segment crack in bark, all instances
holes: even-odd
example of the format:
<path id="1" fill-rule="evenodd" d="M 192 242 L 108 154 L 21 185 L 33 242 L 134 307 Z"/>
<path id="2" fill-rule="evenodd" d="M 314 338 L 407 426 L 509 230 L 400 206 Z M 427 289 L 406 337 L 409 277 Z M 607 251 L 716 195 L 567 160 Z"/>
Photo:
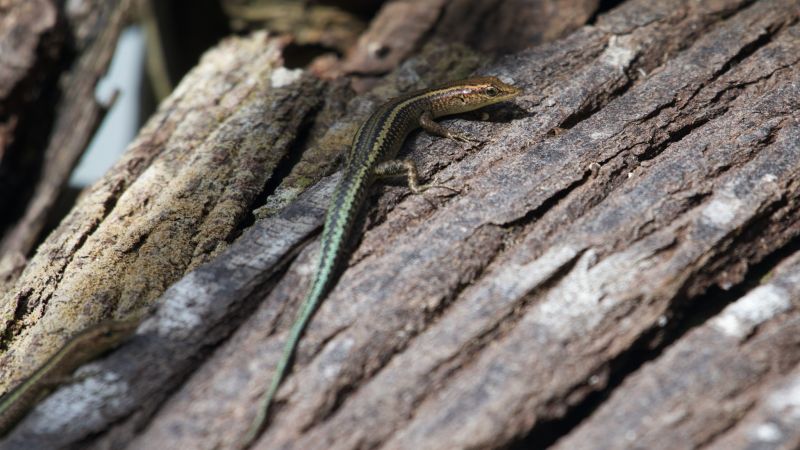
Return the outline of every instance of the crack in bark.
<path id="1" fill-rule="evenodd" d="M 752 289 L 759 285 L 761 279 L 800 247 L 800 237 L 795 237 L 791 242 L 778 248 L 751 268 L 747 277 L 737 284 L 724 291 L 713 287 L 689 302 L 690 297 L 679 290 L 671 302 L 673 306 L 667 313 L 671 318 L 663 328 L 655 325 L 644 332 L 630 345 L 629 349 L 593 370 L 594 373 L 605 372 L 606 385 L 598 390 L 589 380 L 578 384 L 564 397 L 569 398 L 572 393 L 585 389 L 592 391 L 579 403 L 571 406 L 564 416 L 537 423 L 526 436 L 510 444 L 508 448 L 514 450 L 547 448 L 582 424 L 616 391 L 621 387 L 627 378 L 639 372 L 641 368 L 650 362 L 658 359 L 669 349 L 696 328 L 704 324 L 727 306 L 739 299 Z M 739 422 L 732 420 L 728 427 L 709 437 L 705 442 L 709 443 Z M 693 318 L 689 322 L 678 320 L 678 316 Z"/>
<path id="2" fill-rule="evenodd" d="M 477 354 L 491 343 L 511 332 L 525 315 L 534 299 L 538 298 L 540 293 L 545 293 L 565 277 L 575 266 L 580 259 L 589 249 L 585 248 L 578 251 L 552 274 L 543 280 L 529 291 L 519 297 L 514 307 L 505 314 L 497 318 L 492 325 L 483 330 L 455 353 L 431 367 L 430 371 L 432 380 L 445 380 L 470 366 L 470 362 L 474 362 L 473 355 Z M 405 417 L 405 424 L 411 423 L 419 406 L 431 397 L 436 391 L 423 389 L 423 394 L 415 397 L 411 404 L 411 413 Z M 395 428 L 382 442 L 386 441 L 404 427 L 400 426 Z"/>
<path id="3" fill-rule="evenodd" d="M 783 23 L 774 23 L 771 28 L 763 29 L 761 34 L 757 35 L 753 41 L 749 42 L 740 48 L 738 52 L 729 59 L 717 70 L 712 73 L 707 82 L 700 83 L 696 89 L 689 95 L 684 104 L 689 104 L 702 89 L 713 84 L 722 76 L 754 54 L 759 50 L 767 46 L 773 41 L 773 37 L 782 30 L 788 27 L 791 24 Z"/>

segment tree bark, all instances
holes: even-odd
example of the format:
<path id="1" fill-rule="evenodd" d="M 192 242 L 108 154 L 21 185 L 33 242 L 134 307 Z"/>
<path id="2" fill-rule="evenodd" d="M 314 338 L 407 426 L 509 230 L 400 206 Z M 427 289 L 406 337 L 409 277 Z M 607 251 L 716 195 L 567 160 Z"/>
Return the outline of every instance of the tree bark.
<path id="1" fill-rule="evenodd" d="M 3 350 L 0 356 L 0 389 L 5 390 L 27 375 L 74 333 L 104 318 L 124 316 L 148 307 L 153 310 L 130 342 L 79 371 L 84 377 L 53 392 L 0 443 L 0 448 L 230 448 L 246 430 L 279 358 L 298 305 L 313 275 L 319 229 L 336 178 L 336 163 L 360 123 L 378 103 L 399 92 L 477 73 L 502 77 L 525 90 L 518 100 L 445 122 L 482 140 L 470 146 L 421 134 L 411 135 L 402 154 L 417 161 L 423 178 L 461 188 L 455 197 L 413 196 L 401 185 L 375 188 L 346 269 L 311 321 L 257 448 L 752 448 L 791 448 L 800 442 L 800 365 L 800 7 L 792 0 L 647 1 L 629 0 L 582 26 L 566 20 L 533 32 L 522 19 L 559 2 L 521 2 L 482 21 L 481 1 L 427 2 L 397 1 L 386 4 L 348 56 L 326 66 L 328 82 L 281 64 L 291 38 L 260 33 L 227 40 L 208 52 L 144 127 L 121 161 L 87 192 L 42 245 L 3 298 Z M 444 42 L 441 32 L 456 23 L 485 34 L 464 33 Z M 422 14 L 410 28 L 392 8 L 415 9 Z M 385 42 L 405 42 L 390 53 L 373 51 Z M 411 33 L 408 40 L 387 39 L 388 32 Z"/>

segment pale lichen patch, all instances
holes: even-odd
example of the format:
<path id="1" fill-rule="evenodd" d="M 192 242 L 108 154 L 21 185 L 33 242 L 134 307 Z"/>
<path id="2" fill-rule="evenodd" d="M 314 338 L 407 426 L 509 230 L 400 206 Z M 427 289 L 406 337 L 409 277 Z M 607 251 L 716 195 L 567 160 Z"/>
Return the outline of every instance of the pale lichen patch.
<path id="1" fill-rule="evenodd" d="M 712 326 L 718 331 L 730 336 L 740 339 L 748 335 L 758 325 L 783 312 L 787 311 L 791 306 L 790 296 L 785 290 L 774 285 L 763 285 L 754 289 L 742 298 L 728 307 L 718 316 L 711 321 Z"/>
<path id="2" fill-rule="evenodd" d="M 743 206 L 743 202 L 738 198 L 731 196 L 722 196 L 712 200 L 702 211 L 702 218 L 708 223 L 713 225 L 722 227 L 732 222 L 735 218 L 739 209 Z"/>
<path id="3" fill-rule="evenodd" d="M 589 248 L 579 259 L 572 270 L 566 275 L 553 292 L 546 300 L 537 305 L 536 314 L 531 317 L 551 332 L 556 339 L 565 340 L 578 330 L 587 330 L 593 328 L 602 317 L 603 313 L 613 302 L 609 300 L 600 301 L 605 295 L 602 283 L 598 282 L 606 266 L 614 263 L 608 259 L 603 261 L 599 265 L 592 267 L 597 258 L 594 250 Z"/>
<path id="4" fill-rule="evenodd" d="M 105 371 L 85 377 L 79 382 L 62 388 L 36 407 L 31 415 L 31 427 L 38 432 L 49 434 L 57 433 L 70 428 L 77 421 L 81 421 L 84 427 L 88 424 L 97 423 L 99 428 L 105 423 L 103 413 L 104 407 L 115 402 L 125 401 L 130 387 L 117 373 Z M 83 367 L 84 371 L 90 371 L 93 365 Z"/>
<path id="5" fill-rule="evenodd" d="M 766 184 L 773 183 L 774 183 L 779 179 L 776 175 L 769 173 L 762 176 L 761 181 Z"/>
<path id="6" fill-rule="evenodd" d="M 201 324 L 203 319 L 198 313 L 197 308 L 191 307 L 201 300 L 192 295 L 186 295 L 194 293 L 193 288 L 194 284 L 200 281 L 193 281 L 196 276 L 196 271 L 188 274 L 184 277 L 185 283 L 177 283 L 171 287 L 165 296 L 166 300 L 159 308 L 157 316 L 154 323 L 159 335 L 166 336 L 170 336 L 181 335 L 185 332 L 189 332 L 197 327 Z M 148 326 L 153 326 L 148 324 L 142 327 L 146 330 Z"/>
<path id="7" fill-rule="evenodd" d="M 770 443 L 774 442 L 778 442 L 783 438 L 782 433 L 779 427 L 773 423 L 769 422 L 767 423 L 763 423 L 754 428 L 752 432 L 752 435 L 756 440 Z"/>
<path id="8" fill-rule="evenodd" d="M 339 341 L 332 341 L 323 352 L 322 358 L 325 362 L 323 369 L 323 374 L 326 379 L 331 380 L 337 377 L 346 361 L 349 359 L 351 351 L 355 345 L 355 341 L 351 338 L 346 338 Z"/>
<path id="9" fill-rule="evenodd" d="M 516 264 L 498 273 L 496 279 L 496 284 L 505 290 L 519 293 L 529 291 L 548 279 L 558 270 L 579 254 L 580 250 L 572 246 L 560 246 L 558 247 L 549 249 L 546 253 L 534 260 L 523 264 Z"/>
<path id="10" fill-rule="evenodd" d="M 271 88 L 281 88 L 290 85 L 302 77 L 303 69 L 288 69 L 284 67 L 279 67 L 274 70 L 270 76 Z"/>
<path id="11" fill-rule="evenodd" d="M 787 419 L 794 421 L 800 421 L 800 377 L 795 377 L 788 385 L 772 393 L 768 400 L 768 406 L 777 414 Z"/>
<path id="12" fill-rule="evenodd" d="M 605 64 L 618 69 L 621 70 L 628 68 L 638 53 L 637 49 L 630 46 L 631 39 L 623 37 L 613 36 L 609 40 L 608 45 L 603 53 L 600 57 L 600 61 Z"/>
<path id="13" fill-rule="evenodd" d="M 613 135 L 614 133 L 613 131 L 604 129 L 600 129 L 602 130 L 597 130 L 590 133 L 589 136 L 591 139 L 596 141 L 599 140 L 603 140 L 607 139 Z"/>

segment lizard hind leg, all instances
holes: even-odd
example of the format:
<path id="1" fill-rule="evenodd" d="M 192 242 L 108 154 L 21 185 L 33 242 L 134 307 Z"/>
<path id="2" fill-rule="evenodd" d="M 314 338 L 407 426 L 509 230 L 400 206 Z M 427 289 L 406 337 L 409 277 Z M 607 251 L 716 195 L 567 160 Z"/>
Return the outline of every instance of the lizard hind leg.
<path id="1" fill-rule="evenodd" d="M 378 164 L 374 170 L 375 177 L 379 179 L 406 175 L 406 177 L 409 189 L 415 194 L 419 194 L 431 188 L 440 188 L 449 190 L 454 193 L 459 193 L 459 190 L 445 185 L 435 183 L 425 184 L 419 184 L 419 180 L 418 171 L 416 165 L 412 160 L 404 159 L 391 160 Z"/>

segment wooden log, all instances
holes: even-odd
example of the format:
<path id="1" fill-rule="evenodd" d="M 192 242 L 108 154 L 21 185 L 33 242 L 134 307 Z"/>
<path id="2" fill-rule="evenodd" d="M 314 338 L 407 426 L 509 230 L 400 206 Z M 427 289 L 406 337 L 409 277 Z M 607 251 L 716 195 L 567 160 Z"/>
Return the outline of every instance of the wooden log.
<path id="1" fill-rule="evenodd" d="M 249 208 L 277 165 L 289 149 L 299 125 L 319 101 L 320 83 L 280 67 L 281 41 L 268 40 L 263 33 L 244 43 L 228 43 L 241 49 L 233 55 L 223 45 L 200 66 L 183 86 L 192 91 L 192 96 L 179 91 L 145 127 L 125 155 L 108 174 L 83 195 L 78 204 L 40 248 L 4 300 L 2 307 L 5 344 L 15 350 L 3 352 L 0 383 L 5 389 L 42 362 L 72 334 L 99 320 L 123 316 L 147 307 L 171 282 L 211 257 L 233 237 L 249 215 Z M 304 88 L 279 89 L 295 82 L 302 84 Z M 231 75 L 234 67 L 242 67 L 237 78 Z M 220 77 L 227 77 L 228 84 L 219 83 Z"/>
<path id="2" fill-rule="evenodd" d="M 773 400 L 796 388 L 797 347 L 797 244 L 800 231 L 800 25 L 800 8 L 791 0 L 626 2 L 564 38 L 484 63 L 477 72 L 505 77 L 526 91 L 513 105 L 501 105 L 481 114 L 446 120 L 448 125 L 483 139 L 474 147 L 415 133 L 403 152 L 418 161 L 424 178 L 462 187 L 459 196 L 419 198 L 401 186 L 377 187 L 346 270 L 309 325 L 258 448 L 458 448 L 547 447 L 624 448 L 678 444 L 688 447 L 746 445 L 748 438 L 793 443 L 792 418 L 777 416 L 796 404 Z M 459 46 L 425 43 L 372 91 L 348 100 L 348 87 L 328 85 L 280 67 L 281 39 L 258 35 L 226 41 L 206 56 L 150 121 L 118 165 L 86 195 L 28 265 L 4 303 L 9 350 L 1 355 L 5 388 L 34 366 L 32 347 L 53 351 L 62 337 L 50 333 L 56 322 L 77 329 L 103 316 L 120 315 L 152 303 L 157 307 L 130 342 L 92 366 L 85 379 L 58 389 L 0 443 L 0 448 L 229 448 L 246 429 L 278 359 L 297 306 L 313 274 L 317 234 L 336 175 L 327 177 L 347 135 L 382 97 L 447 77 L 456 61 L 483 61 Z M 686 323 L 709 292 L 738 292 L 730 306 L 690 333 Z M 663 342 L 675 342 L 648 365 L 622 363 Z M 248 227 L 250 211 L 266 203 L 263 217 Z M 759 263 L 775 271 L 758 286 Z M 722 413 L 708 406 L 708 400 L 733 405 Z M 660 390 L 654 378 L 677 387 Z"/>
<path id="3" fill-rule="evenodd" d="M 800 353 L 800 252 L 796 252 L 777 267 L 768 279 L 728 306 L 719 314 L 675 343 L 657 360 L 628 378 L 588 420 L 554 447 L 558 449 L 617 449 L 633 447 L 659 449 L 706 447 L 724 449 L 751 448 L 760 444 L 768 448 L 792 448 L 799 440 L 797 407 L 798 364 Z M 608 433 L 611 428 L 622 433 Z"/>

